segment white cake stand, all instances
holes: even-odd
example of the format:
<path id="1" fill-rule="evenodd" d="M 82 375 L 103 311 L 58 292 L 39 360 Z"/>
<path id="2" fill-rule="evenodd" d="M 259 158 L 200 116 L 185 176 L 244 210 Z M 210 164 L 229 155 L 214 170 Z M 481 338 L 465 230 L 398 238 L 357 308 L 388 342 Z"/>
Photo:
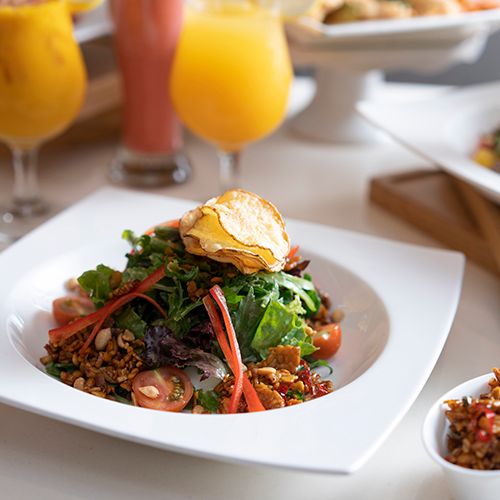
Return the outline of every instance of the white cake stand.
<path id="1" fill-rule="evenodd" d="M 356 102 L 374 99 L 384 81 L 383 72 L 387 70 L 408 70 L 426 73 L 433 73 L 444 70 L 458 63 L 473 63 L 482 55 L 489 34 L 500 28 L 500 10 L 495 10 L 461 15 L 381 21 L 368 21 L 335 26 L 328 26 L 305 20 L 286 26 L 293 61 L 296 67 L 311 67 L 315 69 L 316 93 L 309 106 L 290 121 L 293 131 L 309 139 L 338 143 L 363 143 L 378 142 L 379 133 L 356 113 Z"/>

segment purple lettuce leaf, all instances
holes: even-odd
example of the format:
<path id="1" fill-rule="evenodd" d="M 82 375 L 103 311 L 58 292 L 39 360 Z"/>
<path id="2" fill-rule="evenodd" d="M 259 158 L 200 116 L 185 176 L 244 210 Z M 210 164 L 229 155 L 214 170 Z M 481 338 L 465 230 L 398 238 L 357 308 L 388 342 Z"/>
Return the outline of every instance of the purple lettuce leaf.
<path id="1" fill-rule="evenodd" d="M 227 370 L 220 358 L 210 352 L 206 352 L 199 348 L 193 348 L 176 338 L 171 330 L 163 326 L 157 326 L 155 327 L 148 327 L 145 333 L 144 340 L 145 347 L 142 356 L 143 362 L 149 369 L 153 369 L 167 365 L 179 368 L 184 368 L 190 366 L 196 367 L 201 373 L 201 381 L 210 377 L 215 377 L 221 379 L 226 375 Z"/>
<path id="2" fill-rule="evenodd" d="M 210 352 L 214 341 L 215 341 L 215 333 L 211 324 L 208 318 L 207 319 L 196 325 L 192 327 L 190 331 L 183 335 L 183 342 L 189 347 L 194 348 L 198 348 L 206 352 Z"/>

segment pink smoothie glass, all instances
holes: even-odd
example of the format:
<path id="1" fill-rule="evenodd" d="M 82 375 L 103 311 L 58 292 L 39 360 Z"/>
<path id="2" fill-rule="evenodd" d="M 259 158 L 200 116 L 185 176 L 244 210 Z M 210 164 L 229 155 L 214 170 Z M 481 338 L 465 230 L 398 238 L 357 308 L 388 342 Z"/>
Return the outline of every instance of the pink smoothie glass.
<path id="1" fill-rule="evenodd" d="M 182 152 L 181 126 L 172 106 L 169 90 L 170 71 L 182 25 L 183 0 L 110 0 L 111 12 L 115 27 L 115 46 L 123 83 L 123 145 L 118 152 L 111 165 L 110 176 L 113 181 L 136 186 L 151 187 L 183 182 L 188 178 L 190 171 L 189 162 Z"/>

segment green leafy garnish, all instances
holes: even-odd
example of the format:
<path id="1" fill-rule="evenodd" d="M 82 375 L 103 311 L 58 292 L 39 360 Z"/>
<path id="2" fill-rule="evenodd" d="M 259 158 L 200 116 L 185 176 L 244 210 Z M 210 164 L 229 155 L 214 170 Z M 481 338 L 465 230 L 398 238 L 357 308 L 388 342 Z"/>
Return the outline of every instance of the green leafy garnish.
<path id="1" fill-rule="evenodd" d="M 333 369 L 329 363 L 325 360 L 314 360 L 309 362 L 309 366 L 311 369 L 315 369 L 321 367 L 327 368 L 329 371 L 329 375 L 333 374 Z"/>
<path id="2" fill-rule="evenodd" d="M 286 397 L 289 399 L 296 399 L 302 401 L 304 400 L 304 394 L 299 391 L 296 391 L 289 389 L 286 394 Z"/>
<path id="3" fill-rule="evenodd" d="M 62 371 L 69 372 L 73 372 L 76 368 L 76 366 L 72 363 L 57 363 L 51 362 L 45 366 L 46 372 L 50 375 L 59 378 Z"/>
<path id="4" fill-rule="evenodd" d="M 102 307 L 108 299 L 112 291 L 111 282 L 111 277 L 115 271 L 111 268 L 100 263 L 95 270 L 90 270 L 85 272 L 78 278 L 78 282 L 80 285 L 87 293 L 94 303 L 97 308 Z"/>
<path id="5" fill-rule="evenodd" d="M 122 309 L 116 317 L 116 322 L 118 327 L 123 329 L 127 329 L 131 331 L 136 338 L 143 338 L 147 325 L 147 324 L 135 310 L 132 306 L 127 306 Z"/>
<path id="6" fill-rule="evenodd" d="M 220 400 L 219 395 L 215 391 L 209 390 L 206 391 L 199 389 L 196 393 L 198 403 L 204 408 L 211 413 L 216 413 L 218 409 L 220 404 Z"/>

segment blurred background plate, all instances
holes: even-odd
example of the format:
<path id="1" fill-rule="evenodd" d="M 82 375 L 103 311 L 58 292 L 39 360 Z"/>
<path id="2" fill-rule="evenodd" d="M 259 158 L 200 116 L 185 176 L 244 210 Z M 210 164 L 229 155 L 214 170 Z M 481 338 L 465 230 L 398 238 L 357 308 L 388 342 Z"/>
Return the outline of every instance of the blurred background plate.
<path id="1" fill-rule="evenodd" d="M 294 119 L 291 127 L 299 134 L 310 139 L 334 143 L 371 143 L 380 141 L 376 131 L 361 120 L 355 111 L 356 103 L 362 100 L 376 100 L 384 81 L 384 72 L 407 71 L 424 75 L 434 75 L 447 70 L 458 64 L 472 64 L 479 60 L 485 49 L 489 36 L 500 28 L 500 8 L 487 11 L 461 14 L 390 20 L 362 21 L 336 25 L 326 25 L 306 18 L 287 24 L 287 33 L 294 66 L 313 70 L 316 82 L 316 93 L 309 106 Z"/>
<path id="2" fill-rule="evenodd" d="M 312 19 L 303 17 L 288 26 L 288 30 L 295 40 L 305 44 L 324 45 L 334 45 L 340 41 L 358 41 L 369 38 L 385 39 L 408 38 L 426 43 L 431 35 L 434 38 L 447 38 L 451 33 L 457 34 L 478 26 L 485 28 L 497 25 L 500 21 L 500 8 L 482 11 L 451 15 L 416 17 L 400 19 L 372 20 L 338 24 L 325 24 Z"/>
<path id="3" fill-rule="evenodd" d="M 452 90 L 435 98 L 415 103 L 387 103 L 363 102 L 358 105 L 358 109 L 362 115 L 374 125 L 384 130 L 399 142 L 452 175 L 476 187 L 493 201 L 500 204 L 500 174 L 476 164 L 471 158 L 481 135 L 494 129 L 500 124 L 500 82 L 469 87 L 459 90 Z"/>

